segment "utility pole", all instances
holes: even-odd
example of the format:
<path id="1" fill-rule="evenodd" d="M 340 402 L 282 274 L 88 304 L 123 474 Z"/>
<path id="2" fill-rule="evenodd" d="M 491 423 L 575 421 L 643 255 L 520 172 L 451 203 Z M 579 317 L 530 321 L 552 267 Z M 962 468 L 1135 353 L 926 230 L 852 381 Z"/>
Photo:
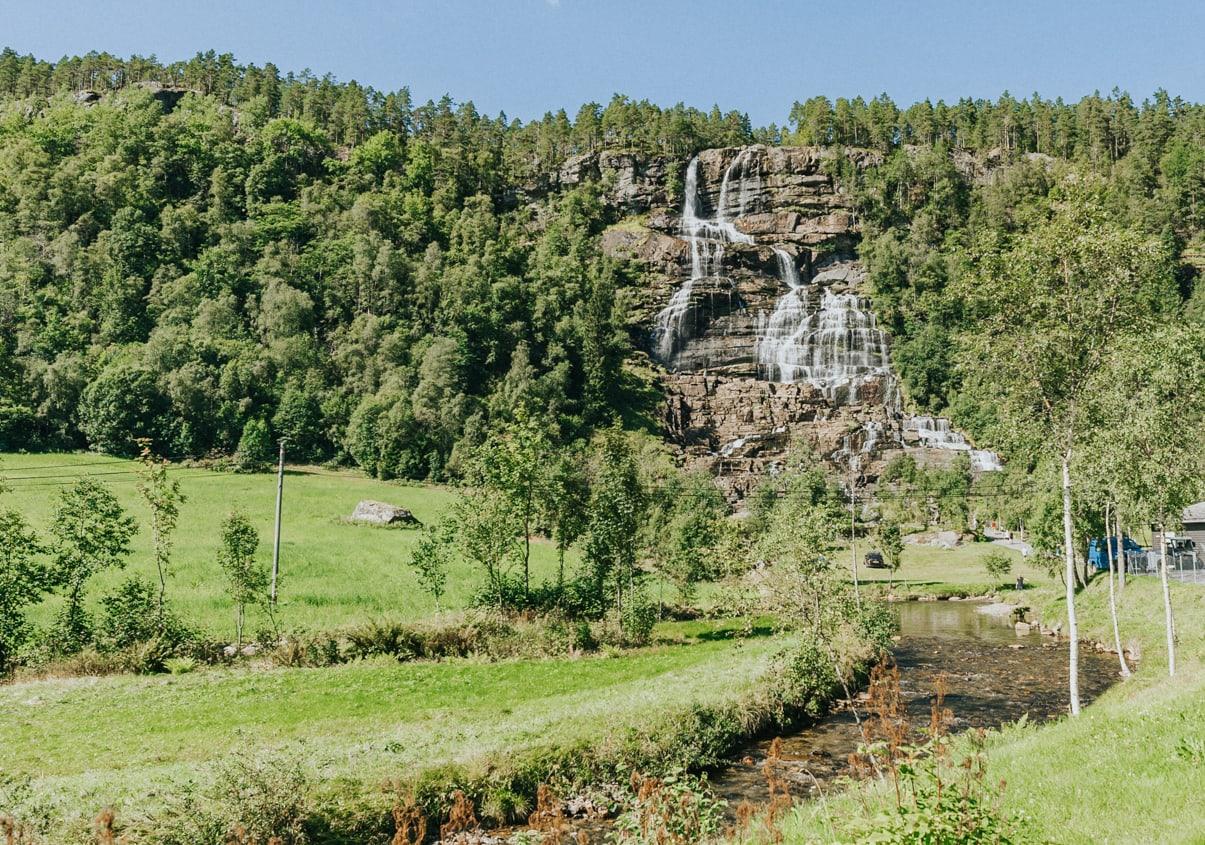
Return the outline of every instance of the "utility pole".
<path id="1" fill-rule="evenodd" d="M 860 592 L 856 545 L 856 500 L 854 488 L 854 457 L 851 452 L 848 461 L 848 486 L 850 505 L 850 529 L 851 565 L 853 576 L 856 606 L 860 615 L 861 612 Z"/>
<path id="2" fill-rule="evenodd" d="M 273 558 L 270 593 L 270 602 L 274 609 L 277 602 L 277 587 L 279 568 L 282 506 L 283 480 L 285 452 L 285 441 L 281 440 L 279 446 L 279 454 L 277 480 L 277 489 L 275 515 L 275 524 Z"/>

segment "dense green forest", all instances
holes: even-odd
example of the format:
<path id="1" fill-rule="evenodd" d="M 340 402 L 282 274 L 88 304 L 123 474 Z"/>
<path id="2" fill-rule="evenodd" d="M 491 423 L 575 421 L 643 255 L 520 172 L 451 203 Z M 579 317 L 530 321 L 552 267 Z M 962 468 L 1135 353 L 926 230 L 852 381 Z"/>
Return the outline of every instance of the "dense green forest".
<path id="1" fill-rule="evenodd" d="M 413 103 L 406 88 L 388 92 L 208 53 L 179 63 L 95 54 L 49 62 L 5 50 L 0 62 L 0 449 L 93 448 L 132 455 L 141 436 L 172 457 L 235 454 L 263 460 L 277 437 L 287 438 L 295 460 L 352 462 L 382 477 L 442 478 L 456 471 L 457 445 L 474 445 L 521 414 L 550 420 L 556 441 L 575 441 L 634 406 L 642 385 L 623 363 L 643 341 L 627 327 L 627 289 L 641 282 L 638 273 L 601 255 L 598 235 L 619 216 L 598 184 L 549 192 L 549 177 L 571 154 L 620 148 L 683 163 L 698 149 L 747 143 L 853 145 L 880 149 L 881 167 L 839 174 L 856 196 L 876 304 L 897 340 L 895 356 L 912 403 L 952 414 L 980 436 L 992 431 L 991 410 L 956 365 L 960 340 L 976 321 L 959 283 L 983 256 L 1047 215 L 1069 181 L 1084 185 L 1113 226 L 1156 238 L 1192 320 L 1205 311 L 1193 285 L 1205 219 L 1205 108 L 1159 93 L 1138 105 L 1125 93 L 1087 96 L 1076 103 L 1011 97 L 898 107 L 886 97 L 796 102 L 785 127 L 754 128 L 742 113 L 659 106 L 622 97 L 526 123 L 480 114 L 470 102 Z"/>

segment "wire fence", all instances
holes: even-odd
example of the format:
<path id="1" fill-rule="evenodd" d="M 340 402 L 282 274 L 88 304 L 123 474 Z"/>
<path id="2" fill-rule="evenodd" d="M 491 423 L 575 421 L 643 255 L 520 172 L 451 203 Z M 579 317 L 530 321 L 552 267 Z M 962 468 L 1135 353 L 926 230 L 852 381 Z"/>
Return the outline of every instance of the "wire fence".
<path id="1" fill-rule="evenodd" d="M 1192 583 L 1205 583 L 1205 561 L 1201 560 L 1198 551 L 1169 551 L 1167 555 L 1167 570 L 1169 578 Z M 1126 551 L 1125 556 L 1127 573 L 1131 575 L 1158 575 L 1161 562 L 1161 553 L 1156 550 Z"/>

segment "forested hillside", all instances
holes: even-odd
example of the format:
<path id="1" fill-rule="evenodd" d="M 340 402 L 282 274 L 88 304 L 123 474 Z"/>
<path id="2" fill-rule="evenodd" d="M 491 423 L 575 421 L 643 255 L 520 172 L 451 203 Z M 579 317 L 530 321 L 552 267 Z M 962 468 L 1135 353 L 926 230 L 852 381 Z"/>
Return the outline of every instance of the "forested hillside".
<path id="1" fill-rule="evenodd" d="M 627 289 L 642 282 L 637 272 L 602 255 L 598 235 L 625 213 L 594 183 L 558 190 L 555 175 L 569 156 L 618 148 L 667 161 L 675 175 L 698 149 L 754 143 L 869 146 L 886 154 L 881 167 L 838 174 L 856 201 L 875 304 L 896 339 L 896 357 L 910 402 L 933 411 L 945 408 L 982 436 L 992 431 L 991 409 L 955 365 L 960 337 L 975 327 L 958 280 L 1033 221 L 1045 218 L 1069 184 L 1081 185 L 1110 227 L 1154 239 L 1195 320 L 1205 311 L 1193 288 L 1205 217 L 1205 108 L 1159 94 L 1139 105 L 1119 92 L 1070 104 L 1042 99 L 920 103 L 902 110 L 886 98 L 797 102 L 785 127 L 753 128 L 741 113 L 658 106 L 621 97 L 528 123 L 481 115 L 469 102 L 413 103 L 406 88 L 388 92 L 208 54 L 177 64 L 96 54 L 47 62 L 6 50 L 0 64 L 0 449 L 91 448 L 128 455 L 145 435 L 166 455 L 238 454 L 257 461 L 283 436 L 296 460 L 349 462 L 385 477 L 443 478 L 455 473 L 456 445 L 480 443 L 492 428 L 525 410 L 551 421 L 554 439 L 571 442 L 633 407 L 643 385 L 624 363 L 647 340 L 627 323 Z"/>

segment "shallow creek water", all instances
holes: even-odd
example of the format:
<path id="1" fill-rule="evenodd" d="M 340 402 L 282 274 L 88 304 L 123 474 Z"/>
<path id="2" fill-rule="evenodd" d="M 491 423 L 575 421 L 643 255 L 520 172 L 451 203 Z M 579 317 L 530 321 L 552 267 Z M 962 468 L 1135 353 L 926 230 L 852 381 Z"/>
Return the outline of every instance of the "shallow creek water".
<path id="1" fill-rule="evenodd" d="M 1036 633 L 1016 634 L 1010 617 L 980 613 L 981 602 L 900 602 L 900 632 L 893 654 L 900 673 L 901 692 L 912 724 L 924 727 L 929 723 L 931 698 L 939 675 L 946 675 L 945 707 L 953 712 L 952 732 L 994 727 L 1026 717 L 1033 722 L 1062 715 L 1068 711 L 1067 682 L 1067 644 Z M 863 739 L 857 717 L 865 717 L 861 702 L 854 701 L 856 709 L 844 706 L 796 733 L 783 736 L 778 772 L 798 799 L 805 799 L 830 790 L 838 778 L 849 774 L 848 757 Z M 740 761 L 711 775 L 711 785 L 718 795 L 735 804 L 745 799 L 757 804 L 767 800 L 767 786 L 761 770 L 772 740 L 756 741 L 735 756 Z M 1080 691 L 1085 704 L 1096 698 L 1118 678 L 1117 657 L 1080 647 Z"/>
<path id="2" fill-rule="evenodd" d="M 939 675 L 946 678 L 945 706 L 953 713 L 952 732 L 1001 726 L 1026 716 L 1031 721 L 1042 721 L 1067 713 L 1067 644 L 1036 633 L 1016 634 L 1011 617 L 980 612 L 983 603 L 972 601 L 899 602 L 900 631 L 892 653 L 900 674 L 901 694 L 912 724 L 923 728 L 929 724 L 931 698 Z M 843 702 L 818 722 L 782 737 L 777 773 L 797 800 L 807 800 L 839 788 L 839 779 L 850 774 L 848 758 L 863 740 L 858 718 L 866 718 L 865 703 L 857 697 L 854 702 Z M 732 765 L 711 773 L 708 780 L 715 794 L 729 802 L 730 813 L 743 800 L 760 806 L 769 799 L 763 768 L 773 738 L 764 738 L 736 751 Z M 1080 647 L 1080 690 L 1084 705 L 1093 700 L 1118 679 L 1117 657 Z M 568 820 L 569 829 L 589 842 L 609 842 L 612 820 L 597 818 Z"/>

